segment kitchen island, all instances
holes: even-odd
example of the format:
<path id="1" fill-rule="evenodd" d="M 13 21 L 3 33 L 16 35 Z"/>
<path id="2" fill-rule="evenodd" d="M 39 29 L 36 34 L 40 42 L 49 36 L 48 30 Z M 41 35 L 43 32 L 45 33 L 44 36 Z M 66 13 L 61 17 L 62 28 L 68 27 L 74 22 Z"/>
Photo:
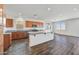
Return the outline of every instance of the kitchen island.
<path id="1" fill-rule="evenodd" d="M 37 53 L 41 52 L 45 50 L 48 50 L 48 42 L 54 39 L 54 33 L 50 31 L 37 31 L 35 32 L 28 32 L 29 34 L 29 46 L 31 49 L 32 54 L 39 54 Z M 46 51 L 45 53 L 47 53 Z"/>

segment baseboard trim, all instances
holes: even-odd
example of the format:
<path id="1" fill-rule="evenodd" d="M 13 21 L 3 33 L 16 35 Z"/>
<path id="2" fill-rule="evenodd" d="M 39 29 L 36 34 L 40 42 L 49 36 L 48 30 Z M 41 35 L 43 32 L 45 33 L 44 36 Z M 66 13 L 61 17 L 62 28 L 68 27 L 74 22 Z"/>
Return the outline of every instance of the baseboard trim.
<path id="1" fill-rule="evenodd" d="M 63 34 L 58 33 L 54 33 L 54 34 L 66 36 L 73 37 L 79 38 L 78 36 L 71 35 Z"/>

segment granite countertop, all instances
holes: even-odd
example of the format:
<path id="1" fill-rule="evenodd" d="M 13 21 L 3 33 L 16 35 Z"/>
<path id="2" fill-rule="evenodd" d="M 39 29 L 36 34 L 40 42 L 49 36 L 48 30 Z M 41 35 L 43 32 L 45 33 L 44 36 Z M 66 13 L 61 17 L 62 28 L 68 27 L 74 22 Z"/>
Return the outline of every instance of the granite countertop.
<path id="1" fill-rule="evenodd" d="M 32 35 L 41 34 L 53 33 L 53 32 L 46 30 L 44 31 L 35 31 L 27 32 Z"/>
<path id="2" fill-rule="evenodd" d="M 18 32 L 16 31 L 23 32 L 28 32 L 30 34 L 44 34 L 52 32 L 50 30 L 40 29 L 29 29 L 31 28 L 25 29 L 11 29 L 13 28 L 6 29 L 6 27 L 3 34 L 11 34 L 13 32 Z"/>
<path id="3" fill-rule="evenodd" d="M 10 34 L 10 33 L 19 31 L 20 32 L 27 32 L 27 30 L 7 30 L 3 32 L 5 33 L 3 34 Z"/>
<path id="4" fill-rule="evenodd" d="M 6 30 L 5 29 L 4 34 L 11 34 L 11 32 L 15 32 L 19 31 L 20 32 L 25 32 L 32 33 L 41 32 L 39 31 L 43 32 L 43 30 L 34 30 L 30 29 L 26 30 L 27 29 L 22 30 L 24 29 L 20 30 L 16 30 L 12 29 L 14 30 Z"/>

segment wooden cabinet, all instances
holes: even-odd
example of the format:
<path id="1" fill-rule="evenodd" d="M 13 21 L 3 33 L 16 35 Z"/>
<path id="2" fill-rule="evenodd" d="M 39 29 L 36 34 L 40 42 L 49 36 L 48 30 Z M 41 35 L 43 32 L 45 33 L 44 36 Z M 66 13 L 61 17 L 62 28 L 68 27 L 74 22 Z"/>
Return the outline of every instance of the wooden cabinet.
<path id="1" fill-rule="evenodd" d="M 7 18 L 6 21 L 6 27 L 13 27 L 13 19 L 11 19 Z"/>
<path id="2" fill-rule="evenodd" d="M 9 34 L 4 34 L 4 51 L 8 49 L 11 44 L 12 38 L 11 40 L 11 35 Z"/>
<path id="3" fill-rule="evenodd" d="M 25 23 L 26 27 L 27 27 L 31 28 L 32 26 L 32 21 L 26 21 Z"/>
<path id="4" fill-rule="evenodd" d="M 0 8 L 3 8 L 3 4 L 0 4 Z"/>
<path id="5" fill-rule="evenodd" d="M 0 13 L 0 17 L 2 17 L 3 11 L 3 6 L 4 5 L 0 4 L 0 10 L 1 8 Z"/>
<path id="6" fill-rule="evenodd" d="M 28 33 L 24 32 L 12 32 L 12 39 L 20 39 L 27 38 L 28 37 Z"/>
<path id="7" fill-rule="evenodd" d="M 12 39 L 17 39 L 17 37 L 18 37 L 16 32 L 12 32 Z"/>
<path id="8" fill-rule="evenodd" d="M 36 27 L 42 27 L 43 26 L 43 22 L 31 21 L 26 21 L 25 23 L 26 27 L 31 28 L 32 28 L 33 25 L 36 25 Z"/>

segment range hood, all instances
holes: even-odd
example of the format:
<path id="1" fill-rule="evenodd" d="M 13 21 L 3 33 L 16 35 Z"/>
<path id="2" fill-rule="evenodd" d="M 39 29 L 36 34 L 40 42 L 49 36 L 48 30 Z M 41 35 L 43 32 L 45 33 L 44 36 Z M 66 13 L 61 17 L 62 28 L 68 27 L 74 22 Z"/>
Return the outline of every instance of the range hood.
<path id="1" fill-rule="evenodd" d="M 18 29 L 19 30 L 24 28 L 24 20 L 21 15 L 20 13 L 18 18 L 16 18 L 16 22 L 15 20 L 16 24 L 16 29 Z"/>

